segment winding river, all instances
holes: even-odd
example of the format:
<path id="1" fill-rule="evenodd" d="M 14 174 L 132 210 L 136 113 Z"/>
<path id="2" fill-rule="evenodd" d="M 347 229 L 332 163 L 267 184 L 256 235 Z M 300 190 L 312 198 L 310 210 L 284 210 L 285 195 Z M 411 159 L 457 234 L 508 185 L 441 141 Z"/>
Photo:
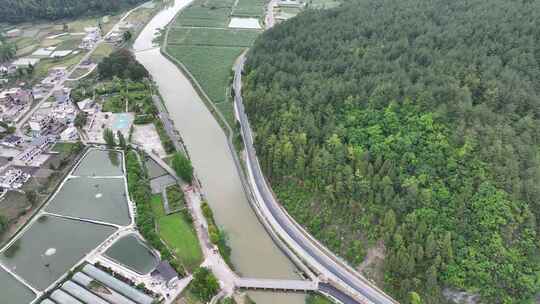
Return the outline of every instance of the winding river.
<path id="1" fill-rule="evenodd" d="M 245 196 L 237 170 L 227 144 L 226 136 L 204 104 L 189 81 L 174 64 L 169 61 L 152 42 L 158 30 L 165 27 L 181 9 L 189 4 L 192 0 L 173 0 L 174 4 L 164 8 L 151 20 L 138 37 L 133 46 L 137 60 L 147 68 L 157 85 L 176 127 L 180 132 L 189 151 L 195 169 L 201 181 L 208 201 L 213 210 L 217 223 L 227 232 L 232 252 L 232 260 L 238 274 L 244 276 L 262 278 L 281 278 L 286 279 L 297 278 L 294 266 L 272 241 L 254 214 Z M 250 294 L 258 304 L 282 303 L 287 304 L 303 304 L 305 296 L 300 294 L 282 294 L 255 292 Z"/>

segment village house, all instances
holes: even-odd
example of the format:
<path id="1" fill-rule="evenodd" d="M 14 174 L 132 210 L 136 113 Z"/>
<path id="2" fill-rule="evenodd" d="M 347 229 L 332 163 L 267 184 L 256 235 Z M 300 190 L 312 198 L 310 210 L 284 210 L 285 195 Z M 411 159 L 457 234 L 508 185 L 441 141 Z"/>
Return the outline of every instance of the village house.
<path id="1" fill-rule="evenodd" d="M 115 31 L 111 33 L 106 37 L 107 42 L 114 43 L 121 42 L 123 39 L 123 32 L 119 31 Z"/>
<path id="2" fill-rule="evenodd" d="M 13 135 L 9 135 L 5 137 L 0 144 L 4 145 L 4 146 L 13 148 L 22 144 L 23 143 L 23 139 L 21 137 Z"/>
<path id="3" fill-rule="evenodd" d="M 17 159 L 22 161 L 28 164 L 29 163 L 44 152 L 46 152 L 50 146 L 56 142 L 55 136 L 42 136 L 33 140 L 30 144 L 28 148 L 27 148 L 17 156 Z"/>
<path id="4" fill-rule="evenodd" d="M 6 190 L 13 190 L 18 189 L 24 185 L 29 179 L 30 175 L 26 173 L 19 169 L 10 168 L 3 173 L 0 177 L 0 188 Z"/>
<path id="5" fill-rule="evenodd" d="M 25 58 L 20 58 L 13 62 L 12 62 L 11 66 L 15 67 L 17 69 L 21 69 L 21 68 L 25 69 L 30 67 L 31 66 L 35 66 L 39 63 L 40 59 L 39 58 L 35 58 L 23 57 Z"/>
<path id="6" fill-rule="evenodd" d="M 16 119 L 17 117 L 26 106 L 33 101 L 33 97 L 32 93 L 26 90 L 19 88 L 14 88 L 0 92 L 0 119 L 3 121 L 10 122 Z"/>
<path id="7" fill-rule="evenodd" d="M 87 113 L 88 115 L 92 115 L 99 111 L 99 108 L 96 103 L 92 99 L 88 98 L 77 103 L 77 105 L 80 111 Z"/>
<path id="8" fill-rule="evenodd" d="M 36 99 L 42 99 L 46 94 L 47 93 L 43 86 L 39 85 L 37 85 L 32 88 L 32 94 L 35 100 Z"/>
<path id="9" fill-rule="evenodd" d="M 73 123 L 75 119 L 77 114 L 77 110 L 74 105 L 70 102 L 62 102 L 64 103 L 59 103 L 54 106 L 51 112 L 51 116 L 52 116 L 55 122 L 60 123 L 65 125 L 69 125 Z"/>
<path id="10" fill-rule="evenodd" d="M 63 79 L 66 75 L 66 68 L 64 67 L 56 67 L 49 70 L 48 76 L 44 78 L 41 82 L 41 84 L 49 88 L 51 88 L 57 83 Z"/>
<path id="11" fill-rule="evenodd" d="M 86 27 L 85 30 L 86 35 L 82 40 L 80 46 L 79 44 L 79 48 L 83 49 L 90 50 L 94 47 L 99 40 L 101 36 L 100 28 L 96 27 Z"/>
<path id="12" fill-rule="evenodd" d="M 33 97 L 31 92 L 28 91 L 21 88 L 14 88 L 0 92 L 0 103 L 25 104 L 29 103 L 33 101 Z"/>
<path id="13" fill-rule="evenodd" d="M 71 126 L 67 128 L 60 134 L 60 139 L 64 141 L 73 141 L 78 139 L 79 137 L 78 132 L 76 127 L 72 126 Z"/>
<path id="14" fill-rule="evenodd" d="M 32 136 L 35 137 L 47 134 L 53 125 L 54 124 L 54 120 L 52 116 L 40 114 L 36 114 L 31 117 L 31 118 L 28 123 L 30 127 L 31 133 Z"/>
<path id="15" fill-rule="evenodd" d="M 71 101 L 70 97 L 71 89 L 67 88 L 62 88 L 64 89 L 60 89 L 53 92 L 53 96 L 55 97 L 56 101 L 56 102 L 61 104 L 63 103 L 67 103 Z"/>

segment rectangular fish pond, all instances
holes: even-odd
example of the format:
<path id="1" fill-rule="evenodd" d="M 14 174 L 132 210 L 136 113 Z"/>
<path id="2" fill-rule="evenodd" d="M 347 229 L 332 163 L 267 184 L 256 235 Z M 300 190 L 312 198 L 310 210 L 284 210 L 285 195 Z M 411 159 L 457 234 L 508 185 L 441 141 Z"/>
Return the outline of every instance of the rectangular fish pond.
<path id="1" fill-rule="evenodd" d="M 67 179 L 53 199 L 49 203 L 45 210 L 48 212 L 73 217 L 95 220 L 125 226 L 131 223 L 124 180 L 123 178 L 99 178 L 77 177 Z"/>
<path id="2" fill-rule="evenodd" d="M 119 176 L 123 175 L 123 163 L 122 154 L 119 152 L 106 150 L 90 149 L 84 157 L 73 173 L 73 175 L 80 176 Z"/>
<path id="3" fill-rule="evenodd" d="M 66 273 L 87 254 L 95 248 L 116 231 L 114 227 L 50 216 L 42 215 L 34 221 L 22 235 L 0 254 L 0 262 L 8 269 L 17 274 L 37 290 L 44 290 Z M 5 286 L 0 286 L 0 294 L 5 294 L 7 291 Z"/>
<path id="4" fill-rule="evenodd" d="M 143 242 L 136 234 L 129 234 L 117 240 L 111 247 L 106 250 L 105 255 L 116 262 L 140 274 L 146 275 L 155 269 L 159 262 L 158 258 Z"/>

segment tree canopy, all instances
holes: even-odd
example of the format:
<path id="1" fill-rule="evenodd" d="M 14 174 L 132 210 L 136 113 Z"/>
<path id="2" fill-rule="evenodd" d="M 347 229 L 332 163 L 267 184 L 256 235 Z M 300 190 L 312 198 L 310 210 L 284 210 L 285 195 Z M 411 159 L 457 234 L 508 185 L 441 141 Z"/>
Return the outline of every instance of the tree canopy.
<path id="1" fill-rule="evenodd" d="M 0 63 L 5 62 L 14 58 L 16 54 L 17 50 L 17 48 L 15 44 L 7 41 L 7 40 L 4 36 L 0 34 Z"/>
<path id="2" fill-rule="evenodd" d="M 194 271 L 193 275 L 193 279 L 191 283 L 190 289 L 193 294 L 199 299 L 205 302 L 209 302 L 218 292 L 220 288 L 218 281 L 211 271 L 207 268 L 201 267 Z"/>
<path id="3" fill-rule="evenodd" d="M 126 49 L 120 49 L 115 51 L 101 61 L 98 65 L 98 74 L 101 79 L 110 79 L 116 76 L 123 79 L 130 79 L 134 81 L 139 81 L 148 76 L 148 72 L 143 65 L 138 62 L 130 51 Z"/>
<path id="4" fill-rule="evenodd" d="M 173 156 L 172 161 L 172 166 L 175 171 L 179 177 L 181 177 L 185 182 L 190 183 L 193 179 L 193 171 L 194 171 L 190 160 L 183 154 L 179 152 L 175 152 Z"/>
<path id="5" fill-rule="evenodd" d="M 39 20 L 43 19 L 50 20 L 55 20 L 63 18 L 71 18 L 83 15 L 114 12 L 129 6 L 144 2 L 144 0 L 89 0 L 87 1 L 75 0 L 1 0 L 0 20 L 8 22 L 19 22 Z"/>
<path id="6" fill-rule="evenodd" d="M 246 109 L 256 135 L 255 142 L 261 164 L 277 195 L 289 212 L 329 247 L 357 266 L 363 259 L 365 249 L 382 241 L 385 249 L 383 287 L 402 302 L 443 303 L 442 289 L 446 287 L 478 293 L 489 303 L 520 303 L 530 299 L 540 290 L 538 257 L 540 206 L 540 162 L 539 158 L 540 114 L 540 1 L 470 0 L 355 0 L 331 10 L 310 10 L 262 34 L 248 54 L 244 81 Z"/>

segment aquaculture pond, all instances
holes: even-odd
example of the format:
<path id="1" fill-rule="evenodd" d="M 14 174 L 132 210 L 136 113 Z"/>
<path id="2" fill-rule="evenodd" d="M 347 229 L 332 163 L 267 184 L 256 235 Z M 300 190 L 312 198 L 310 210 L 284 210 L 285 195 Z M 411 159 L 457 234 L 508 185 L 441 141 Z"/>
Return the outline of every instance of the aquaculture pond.
<path id="1" fill-rule="evenodd" d="M 113 227 L 51 216 L 42 215 L 30 225 L 26 231 L 4 251 L 0 255 L 0 262 L 27 282 L 36 289 L 41 290 L 45 289 L 64 274 L 86 255 L 116 231 Z"/>
<path id="2" fill-rule="evenodd" d="M 124 178 L 100 178 L 76 177 L 67 180 L 46 208 L 47 212 L 74 217 L 95 220 L 124 226 L 130 224 L 130 219 Z"/>
<path id="3" fill-rule="evenodd" d="M 120 152 L 110 151 L 107 150 L 91 149 L 85 156 L 73 173 L 73 175 L 80 176 L 119 176 L 123 175 L 123 165 L 122 156 Z"/>
<path id="4" fill-rule="evenodd" d="M 2 303 L 17 304 L 28 304 L 35 298 L 35 294 L 21 282 L 14 277 L 6 271 L 0 268 L 0 299 Z"/>
<path id="5" fill-rule="evenodd" d="M 156 268 L 159 262 L 158 257 L 153 253 L 150 250 L 135 234 L 129 234 L 116 241 L 105 253 L 105 255 L 117 262 L 141 274 L 147 274 Z"/>

